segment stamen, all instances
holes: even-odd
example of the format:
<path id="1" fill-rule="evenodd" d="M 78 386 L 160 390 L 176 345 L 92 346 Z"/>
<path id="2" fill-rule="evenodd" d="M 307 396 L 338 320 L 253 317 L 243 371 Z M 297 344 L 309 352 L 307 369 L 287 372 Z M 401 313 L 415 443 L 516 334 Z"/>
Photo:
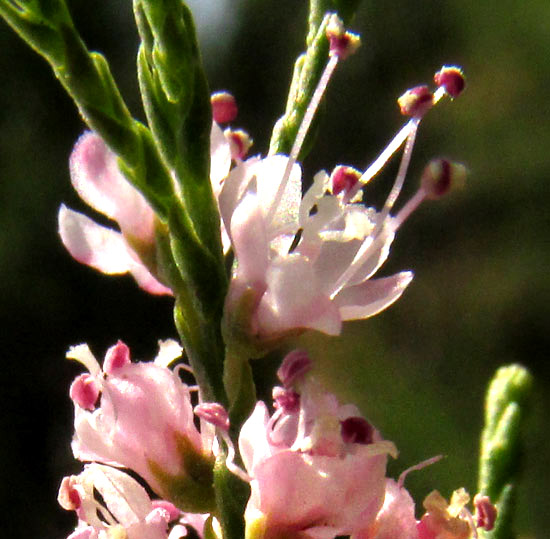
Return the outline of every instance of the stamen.
<path id="1" fill-rule="evenodd" d="M 406 126 L 409 131 L 406 138 L 406 142 L 398 172 L 393 186 L 387 198 L 383 208 L 379 214 L 373 231 L 365 239 L 359 248 L 353 261 L 336 282 L 330 297 L 333 299 L 353 276 L 359 267 L 366 259 L 375 248 L 382 235 L 387 218 L 402 189 L 410 161 L 418 127 L 421 118 L 417 117 L 408 122 Z"/>
<path id="2" fill-rule="evenodd" d="M 235 458 L 236 454 L 234 445 L 228 433 L 230 425 L 228 413 L 223 406 L 218 403 L 202 403 L 194 407 L 194 413 L 200 418 L 216 427 L 219 435 L 225 443 L 227 447 L 226 465 L 229 471 L 233 473 L 246 482 L 251 482 L 251 477 L 235 463 Z"/>
<path id="3" fill-rule="evenodd" d="M 296 161 L 310 126 L 324 93 L 338 63 L 340 56 L 336 50 L 330 50 L 329 59 L 324 69 L 314 93 L 305 113 L 299 128 L 286 165 L 284 173 L 277 192 L 267 215 L 267 220 L 271 221 L 279 205 L 289 179 L 292 168 Z M 319 28 L 326 28 L 333 19 L 333 14 L 327 14 Z"/>
<path id="4" fill-rule="evenodd" d="M 402 488 L 405 480 L 408 474 L 412 471 L 417 471 L 434 464 L 443 458 L 443 455 L 438 455 L 431 458 L 425 460 L 404 470 L 400 475 L 397 483 L 399 488 Z"/>

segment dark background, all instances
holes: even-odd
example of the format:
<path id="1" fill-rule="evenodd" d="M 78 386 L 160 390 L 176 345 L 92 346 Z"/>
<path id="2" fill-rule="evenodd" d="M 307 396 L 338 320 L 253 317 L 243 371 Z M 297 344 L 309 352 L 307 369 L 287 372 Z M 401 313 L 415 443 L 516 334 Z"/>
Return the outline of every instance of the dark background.
<path id="1" fill-rule="evenodd" d="M 414 191 L 419 173 L 429 157 L 442 154 L 465 162 L 471 172 L 466 190 L 440 202 L 424 205 L 399 233 L 384 274 L 411 267 L 417 276 L 402 299 L 393 308 L 369 321 L 348 324 L 340 340 L 307 334 L 301 341 L 311 348 L 325 382 L 345 399 L 355 401 L 402 453 L 392 473 L 436 454 L 448 455 L 444 461 L 406 480 L 418 502 L 434 487 L 446 496 L 462 485 L 474 493 L 484 388 L 497 366 L 518 361 L 529 367 L 537 379 L 531 417 L 525 431 L 526 457 L 520 502 L 519 529 L 523 538 L 546 537 L 549 525 L 547 485 L 550 456 L 547 439 L 550 303 L 549 259 L 550 143 L 548 92 L 550 85 L 550 8 L 545 0 L 465 2 L 434 0 L 381 2 L 365 0 L 352 27 L 363 37 L 363 47 L 338 70 L 326 97 L 326 110 L 315 148 L 304 164 L 306 178 L 341 163 L 365 167 L 402 124 L 394 100 L 408 87 L 427 81 L 444 62 L 463 65 L 468 78 L 468 89 L 456 103 L 445 103 L 429 114 L 420 130 L 405 196 Z M 81 369 L 63 358 L 68 346 L 86 341 L 99 356 L 119 338 L 128 342 L 137 358 L 152 358 L 159 338 L 174 337 L 170 300 L 147 297 L 129 277 L 105 277 L 72 261 L 57 238 L 56 212 L 61 201 L 81 211 L 84 207 L 70 187 L 67 163 L 71 148 L 84 126 L 44 61 L 23 44 L 4 23 L 0 23 L 0 303 L 2 345 L 0 477 L 5 537 L 65 538 L 75 522 L 54 501 L 61 476 L 79 471 L 70 454 L 72 411 L 67 392 L 71 380 Z M 303 48 L 307 2 L 294 0 L 195 1 L 205 62 L 212 89 L 231 89 L 241 105 L 238 123 L 255 138 L 254 152 L 266 152 L 272 125 L 282 112 L 294 58 Z M 77 24 L 89 46 L 105 53 L 131 110 L 141 118 L 134 63 L 138 44 L 129 1 L 70 1 Z M 366 199 L 379 204 L 390 187 L 395 166 L 373 182 Z"/>

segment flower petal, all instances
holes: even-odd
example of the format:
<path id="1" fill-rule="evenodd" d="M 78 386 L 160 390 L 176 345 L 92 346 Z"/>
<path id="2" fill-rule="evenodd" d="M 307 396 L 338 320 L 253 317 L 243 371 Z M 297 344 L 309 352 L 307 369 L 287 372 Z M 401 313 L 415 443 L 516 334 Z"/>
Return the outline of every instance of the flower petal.
<path id="1" fill-rule="evenodd" d="M 130 184 L 119 170 L 117 155 L 110 150 L 99 136 L 92 132 L 85 132 L 78 140 L 71 155 L 70 161 L 71 181 L 75 189 L 83 200 L 97 211 L 118 222 L 122 231 L 145 242 L 151 241 L 154 233 L 154 213 L 141 193 Z"/>
<path id="2" fill-rule="evenodd" d="M 210 174 L 210 178 L 214 195 L 217 200 L 221 190 L 224 179 L 228 176 L 231 164 L 231 152 L 230 145 L 225 136 L 222 130 L 217 123 L 213 122 L 210 137 L 211 159 Z"/>
<path id="3" fill-rule="evenodd" d="M 281 332 L 296 328 L 306 328 L 319 330 L 331 335 L 339 334 L 341 327 L 341 321 L 338 309 L 323 291 L 320 283 L 308 258 L 297 254 L 293 254 L 285 257 L 280 257 L 272 262 L 267 271 L 266 277 L 267 289 L 258 307 L 257 320 L 260 331 L 268 334 Z"/>
<path id="4" fill-rule="evenodd" d="M 107 274 L 122 274 L 128 272 L 134 261 L 121 234 L 111 229 L 101 226 L 89 218 L 62 205 L 58 213 L 59 231 L 63 244 L 76 260 Z"/>
<path id="5" fill-rule="evenodd" d="M 368 280 L 361 284 L 345 288 L 336 295 L 333 301 L 338 306 L 342 320 L 348 320 L 363 319 L 374 315 L 387 308 L 399 298 L 413 278 L 413 273 L 406 271 L 394 275 L 390 277 Z"/>
<path id="6" fill-rule="evenodd" d="M 122 274 L 130 272 L 141 288 L 152 294 L 171 295 L 172 291 L 157 280 L 141 262 L 136 255 L 129 247 L 121 234 L 111 229 L 101 226 L 84 215 L 69 209 L 62 204 L 58 213 L 59 231 L 63 244 L 75 259 L 106 274 Z"/>

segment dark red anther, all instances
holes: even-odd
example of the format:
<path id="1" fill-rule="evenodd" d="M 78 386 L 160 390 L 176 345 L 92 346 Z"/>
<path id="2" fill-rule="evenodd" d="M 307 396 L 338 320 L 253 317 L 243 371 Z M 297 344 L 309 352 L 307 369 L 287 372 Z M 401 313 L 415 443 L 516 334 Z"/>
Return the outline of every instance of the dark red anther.
<path id="1" fill-rule="evenodd" d="M 478 494 L 474 498 L 474 504 L 476 511 L 476 526 L 490 532 L 494 527 L 497 516 L 497 508 L 490 501 L 489 497 Z"/>
<path id="2" fill-rule="evenodd" d="M 337 195 L 342 192 L 348 193 L 355 187 L 361 176 L 361 173 L 352 167 L 344 166 L 336 166 L 331 175 L 332 194 Z"/>
<path id="3" fill-rule="evenodd" d="M 465 78 L 461 68 L 454 66 L 443 66 L 439 72 L 434 75 L 434 81 L 437 86 L 444 88 L 447 93 L 453 98 L 458 97 L 465 87 Z"/>
<path id="4" fill-rule="evenodd" d="M 373 443 L 374 429 L 363 417 L 349 417 L 341 422 L 341 434 L 345 443 L 356 443 L 366 445 Z"/>
<path id="5" fill-rule="evenodd" d="M 223 91 L 212 94 L 211 99 L 212 115 L 215 122 L 220 123 L 225 123 L 232 122 L 236 117 L 238 113 L 238 108 L 234 96 L 227 92 Z"/>
<path id="6" fill-rule="evenodd" d="M 406 91 L 397 101 L 402 115 L 420 118 L 433 106 L 433 94 L 426 85 L 420 85 Z"/>

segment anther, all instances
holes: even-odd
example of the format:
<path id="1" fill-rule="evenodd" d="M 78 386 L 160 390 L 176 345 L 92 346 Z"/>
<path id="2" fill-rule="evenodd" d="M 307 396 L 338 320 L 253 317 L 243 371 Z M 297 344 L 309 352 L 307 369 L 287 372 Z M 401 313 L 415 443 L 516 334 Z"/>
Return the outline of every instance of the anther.
<path id="1" fill-rule="evenodd" d="M 345 59 L 356 51 L 360 45 L 360 37 L 356 34 L 346 31 L 341 20 L 334 14 L 332 14 L 326 28 L 326 35 L 329 41 L 331 55 L 335 55 L 341 59 Z"/>
<path id="2" fill-rule="evenodd" d="M 240 160 L 244 159 L 253 143 L 253 141 L 245 131 L 241 130 L 233 130 L 229 128 L 224 131 L 224 134 L 230 145 L 231 157 L 235 160 Z"/>
<path id="3" fill-rule="evenodd" d="M 461 164 L 453 162 L 443 158 L 439 158 L 430 161 L 423 171 L 421 178 L 421 187 L 425 193 L 426 198 L 431 199 L 438 199 L 444 196 L 454 189 L 463 187 L 465 183 L 467 172 L 466 168 Z"/>
<path id="4" fill-rule="evenodd" d="M 434 76 L 434 81 L 438 87 L 443 87 L 449 96 L 454 99 L 465 89 L 465 78 L 461 68 L 454 66 L 443 66 Z"/>
<path id="5" fill-rule="evenodd" d="M 348 166 L 337 166 L 333 171 L 330 178 L 333 195 L 339 195 L 342 191 L 345 195 L 351 192 L 358 183 L 362 173 L 353 168 Z"/>
<path id="6" fill-rule="evenodd" d="M 195 415 L 225 432 L 229 430 L 230 423 L 228 414 L 224 407 L 217 403 L 201 403 L 194 408 Z"/>
<path id="7" fill-rule="evenodd" d="M 374 439 L 374 429 L 363 417 L 349 417 L 342 421 L 341 422 L 341 432 L 342 438 L 345 443 L 354 443 L 366 445 L 373 443 Z"/>
<path id="8" fill-rule="evenodd" d="M 211 99 L 212 115 L 215 122 L 220 123 L 227 123 L 233 121 L 236 117 L 238 113 L 238 109 L 235 98 L 228 92 L 223 91 L 212 94 Z"/>
<path id="9" fill-rule="evenodd" d="M 434 105 L 434 96 L 427 86 L 423 85 L 421 86 L 417 86 L 406 91 L 403 95 L 399 97 L 397 101 L 402 115 L 418 118 L 423 117 L 428 110 Z"/>
<path id="10" fill-rule="evenodd" d="M 475 517 L 476 515 L 476 525 L 478 528 L 482 528 L 487 531 L 491 531 L 494 527 L 497 516 L 497 508 L 490 501 L 489 497 L 478 494 L 474 498 L 473 502 L 476 510 Z"/>
<path id="11" fill-rule="evenodd" d="M 287 389 L 276 386 L 273 390 L 272 394 L 275 408 L 282 411 L 282 413 L 289 414 L 293 413 L 299 410 L 300 404 L 300 395 L 291 389 Z"/>

